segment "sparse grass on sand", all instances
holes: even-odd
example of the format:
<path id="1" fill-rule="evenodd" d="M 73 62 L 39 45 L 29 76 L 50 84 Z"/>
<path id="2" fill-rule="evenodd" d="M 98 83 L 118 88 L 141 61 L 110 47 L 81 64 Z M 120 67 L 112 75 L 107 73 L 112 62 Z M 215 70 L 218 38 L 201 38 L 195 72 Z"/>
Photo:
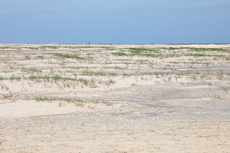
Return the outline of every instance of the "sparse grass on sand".
<path id="1" fill-rule="evenodd" d="M 229 143 L 230 119 L 229 111 L 230 107 L 230 45 L 94 45 L 90 46 L 80 45 L 15 45 L 0 45 L 0 152 L 8 153 L 23 152 L 53 152 L 57 153 L 68 152 L 112 152 L 116 153 L 127 152 L 215 152 L 229 152 L 230 147 Z"/>

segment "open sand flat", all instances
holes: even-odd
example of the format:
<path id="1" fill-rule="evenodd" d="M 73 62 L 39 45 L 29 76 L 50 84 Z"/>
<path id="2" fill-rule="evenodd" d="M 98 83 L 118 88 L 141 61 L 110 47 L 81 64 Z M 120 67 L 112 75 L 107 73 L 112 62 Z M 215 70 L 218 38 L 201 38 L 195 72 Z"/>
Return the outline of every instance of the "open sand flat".
<path id="1" fill-rule="evenodd" d="M 80 45 L 14 45 L 0 45 L 0 153 L 7 153 L 99 153 L 142 153 L 161 152 L 166 153 L 170 152 L 183 153 L 225 153 L 230 152 L 230 45 L 94 45 L 90 46 Z"/>

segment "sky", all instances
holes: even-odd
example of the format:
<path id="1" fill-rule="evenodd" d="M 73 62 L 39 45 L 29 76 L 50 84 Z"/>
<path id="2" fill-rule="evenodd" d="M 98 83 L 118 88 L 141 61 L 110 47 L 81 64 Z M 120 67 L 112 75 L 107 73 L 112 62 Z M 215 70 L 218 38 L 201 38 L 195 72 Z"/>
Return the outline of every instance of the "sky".
<path id="1" fill-rule="evenodd" d="M 93 44 L 187 44 L 226 43 L 230 44 L 230 0 L 140 0 L 52 0 L 0 0 L 0 43 L 4 44 L 9 43 L 13 43 L 22 44 L 26 43 L 35 44 L 35 43 L 42 44 L 56 43 L 67 44 L 84 44 L 90 41 Z"/>

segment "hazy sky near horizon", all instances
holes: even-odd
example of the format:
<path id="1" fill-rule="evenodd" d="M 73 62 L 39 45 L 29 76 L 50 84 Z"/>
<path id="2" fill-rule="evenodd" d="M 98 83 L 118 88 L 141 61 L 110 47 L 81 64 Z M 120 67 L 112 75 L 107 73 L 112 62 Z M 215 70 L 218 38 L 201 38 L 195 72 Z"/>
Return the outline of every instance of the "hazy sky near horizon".
<path id="1" fill-rule="evenodd" d="M 116 44 L 159 44 L 182 43 L 230 43 L 230 0 L 141 0 L 76 0 L 5 0 L 0 0 L 0 43 L 39 43 L 43 44 L 50 43 L 70 43 L 83 44 L 89 41 L 93 44 L 102 44 L 109 43 Z"/>

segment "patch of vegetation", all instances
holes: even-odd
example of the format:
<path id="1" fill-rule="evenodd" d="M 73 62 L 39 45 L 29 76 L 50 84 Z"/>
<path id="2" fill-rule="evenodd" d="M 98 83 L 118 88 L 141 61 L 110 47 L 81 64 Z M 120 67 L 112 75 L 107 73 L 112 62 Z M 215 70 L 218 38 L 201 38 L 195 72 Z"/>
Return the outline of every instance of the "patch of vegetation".
<path id="1" fill-rule="evenodd" d="M 38 50 L 40 48 L 34 47 L 28 47 L 28 49 L 34 50 Z"/>
<path id="2" fill-rule="evenodd" d="M 26 60 L 30 60 L 32 58 L 28 55 L 26 56 L 25 57 Z"/>
<path id="3" fill-rule="evenodd" d="M 152 57 L 157 58 L 155 57 L 160 57 L 162 55 L 152 54 L 138 54 L 141 56 Z"/>
<path id="4" fill-rule="evenodd" d="M 44 59 L 44 56 L 37 56 L 38 59 Z"/>
<path id="5" fill-rule="evenodd" d="M 21 77 L 12 76 L 8 79 L 11 80 L 18 80 L 18 81 L 22 79 Z"/>
<path id="6" fill-rule="evenodd" d="M 187 54 L 184 56 L 207 56 L 209 55 L 201 54 Z"/>
<path id="7" fill-rule="evenodd" d="M 58 57 L 65 58 L 72 58 L 81 60 L 85 59 L 76 55 L 72 55 L 66 54 L 54 53 L 56 54 L 52 54 Z"/>
<path id="8" fill-rule="evenodd" d="M 36 76 L 32 75 L 31 77 L 30 75 L 28 79 L 31 80 L 37 80 L 41 79 L 46 80 L 55 80 L 53 81 L 61 80 L 65 80 L 63 81 L 67 80 L 78 81 L 78 79 L 64 77 L 58 76 L 60 75 L 50 76 L 45 75 L 47 76 Z"/>
<path id="9" fill-rule="evenodd" d="M 25 79 L 34 80 L 43 79 L 44 80 L 48 80 L 52 77 L 46 76 L 35 76 L 31 75 L 33 76 L 29 76 L 29 78 L 25 78 Z"/>
<path id="10" fill-rule="evenodd" d="M 125 77 L 130 77 L 132 74 L 123 73 L 122 76 Z"/>
<path id="11" fill-rule="evenodd" d="M 127 48 L 133 53 L 138 54 L 149 51 L 154 51 L 154 49 L 146 48 Z"/>
<path id="12" fill-rule="evenodd" d="M 40 46 L 41 49 L 47 49 L 45 48 L 52 49 L 58 49 L 58 46 Z"/>
<path id="13" fill-rule="evenodd" d="M 227 49 L 219 48 L 187 48 L 193 51 L 217 51 L 224 52 L 229 51 Z"/>
<path id="14" fill-rule="evenodd" d="M 77 98 L 61 97 L 48 97 L 50 98 L 46 97 L 38 96 L 34 98 L 34 100 L 39 101 L 45 101 L 49 102 L 56 101 L 60 102 L 75 103 L 77 107 L 78 106 L 83 106 L 84 103 L 89 103 L 87 102 L 97 104 L 101 103 L 106 105 L 107 106 L 111 106 L 112 104 L 108 102 L 104 102 L 103 100 L 103 102 L 93 101 L 85 101 L 81 99 Z M 59 106 L 61 106 L 60 104 L 59 102 Z"/>
<path id="15" fill-rule="evenodd" d="M 11 47 L 2 46 L 1 48 L 0 46 L 0 49 L 11 49 Z"/>
<path id="16" fill-rule="evenodd" d="M 0 75 L 0 80 L 5 80 L 5 78 L 1 76 Z"/>
<path id="17" fill-rule="evenodd" d="M 83 71 L 82 74 L 82 75 L 89 76 L 117 76 L 117 74 L 116 73 L 112 73 L 100 72 L 87 71 Z"/>
<path id="18" fill-rule="evenodd" d="M 84 71 L 83 70 L 82 75 L 93 76 L 107 76 L 107 73 L 103 72 L 96 72 L 88 71 Z"/>
<path id="19" fill-rule="evenodd" d="M 47 97 L 38 96 L 34 98 L 34 100 L 39 101 L 50 101 L 48 102 L 55 101 L 64 101 L 69 103 L 72 102 L 83 102 L 83 100 L 75 98 L 60 97 L 51 97 L 49 98 Z"/>
<path id="20" fill-rule="evenodd" d="M 120 52 L 118 53 L 111 53 L 115 56 L 128 56 L 128 54 Z"/>

